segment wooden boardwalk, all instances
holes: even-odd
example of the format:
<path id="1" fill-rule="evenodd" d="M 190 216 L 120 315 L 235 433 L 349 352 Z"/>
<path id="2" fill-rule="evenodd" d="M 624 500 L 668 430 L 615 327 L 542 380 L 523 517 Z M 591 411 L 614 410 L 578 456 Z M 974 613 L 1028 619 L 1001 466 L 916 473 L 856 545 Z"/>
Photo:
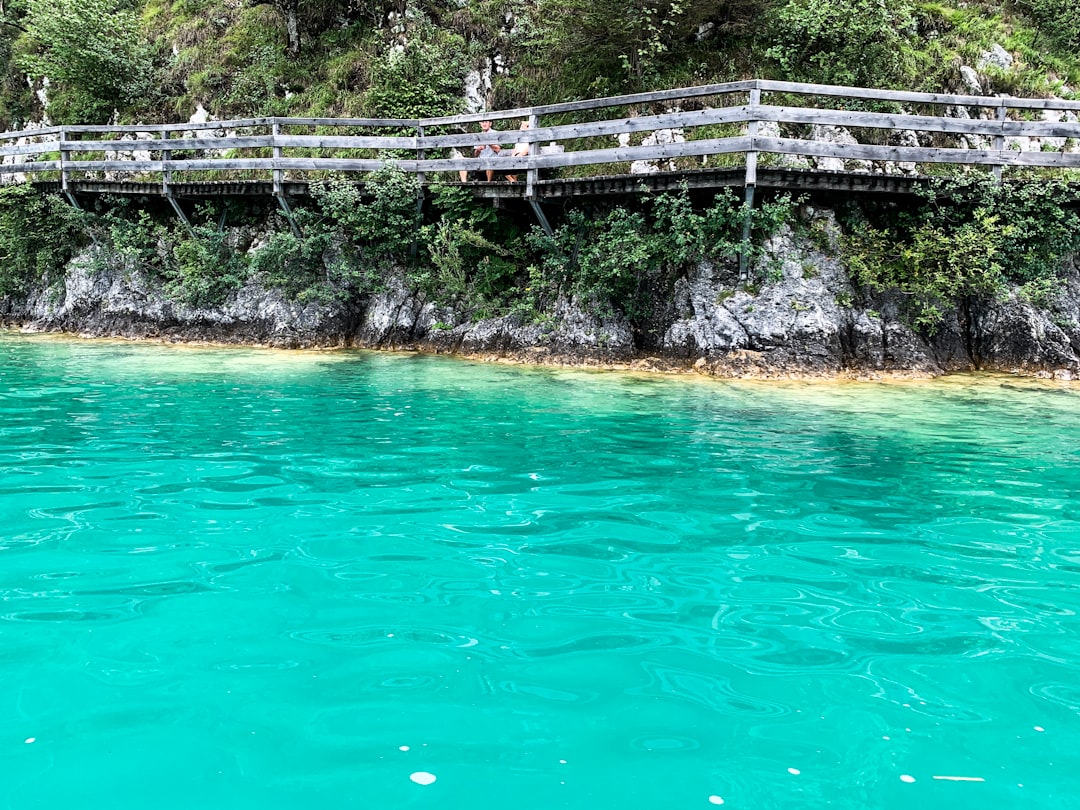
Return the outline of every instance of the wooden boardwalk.
<path id="1" fill-rule="evenodd" d="M 745 184 L 744 168 L 727 169 L 671 170 L 647 174 L 622 174 L 556 179 L 541 179 L 534 184 L 533 193 L 537 199 L 550 200 L 583 197 L 623 196 L 640 193 L 645 189 L 651 192 L 677 191 L 683 188 L 694 189 L 742 188 Z M 863 172 L 819 171 L 808 169 L 758 169 L 757 188 L 767 189 L 909 196 L 926 183 L 926 178 L 913 175 L 888 175 Z M 173 183 L 170 190 L 177 199 L 192 200 L 227 198 L 272 198 L 276 191 L 271 181 L 197 181 Z M 69 181 L 68 190 L 77 195 L 161 196 L 161 183 L 78 179 Z M 460 182 L 448 180 L 443 184 L 468 188 L 478 197 L 492 199 L 523 199 L 527 193 L 523 182 L 510 183 L 502 180 Z M 279 190 L 287 197 L 303 198 L 310 194 L 310 183 L 305 181 L 285 181 Z M 59 180 L 33 182 L 36 187 L 45 192 L 60 193 L 65 189 Z"/>
<path id="2" fill-rule="evenodd" d="M 64 126 L 0 134 L 0 181 L 28 181 L 66 194 L 72 202 L 94 194 L 161 195 L 184 217 L 180 199 L 263 196 L 277 199 L 291 219 L 289 199 L 306 195 L 312 181 L 331 175 L 357 180 L 391 162 L 422 181 L 459 183 L 458 172 L 491 170 L 519 175 L 519 182 L 465 182 L 480 197 L 525 199 L 543 219 L 540 201 L 680 188 L 742 187 L 752 203 L 755 188 L 907 196 L 945 165 L 1001 174 L 1018 170 L 1080 170 L 1080 101 L 919 93 L 753 80 L 524 108 L 419 120 L 264 118 L 203 123 L 108 126 Z M 474 147 L 492 143 L 528 147 L 528 154 L 472 158 Z M 477 132 L 481 120 L 496 122 L 492 133 Z"/>

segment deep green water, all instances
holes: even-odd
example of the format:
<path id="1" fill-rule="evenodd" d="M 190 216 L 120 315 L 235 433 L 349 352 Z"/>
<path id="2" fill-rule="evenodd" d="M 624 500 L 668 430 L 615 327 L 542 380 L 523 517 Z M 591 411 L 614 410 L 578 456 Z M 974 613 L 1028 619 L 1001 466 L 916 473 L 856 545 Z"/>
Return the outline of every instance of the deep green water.
<path id="1" fill-rule="evenodd" d="M 993 376 L 922 384 L 762 384 L 500 367 L 425 357 L 162 347 L 0 335 L 0 807 L 23 808 L 661 808 L 846 808 L 1080 808 L 1080 389 Z M 438 779 L 425 787 L 409 779 L 422 771 Z"/>

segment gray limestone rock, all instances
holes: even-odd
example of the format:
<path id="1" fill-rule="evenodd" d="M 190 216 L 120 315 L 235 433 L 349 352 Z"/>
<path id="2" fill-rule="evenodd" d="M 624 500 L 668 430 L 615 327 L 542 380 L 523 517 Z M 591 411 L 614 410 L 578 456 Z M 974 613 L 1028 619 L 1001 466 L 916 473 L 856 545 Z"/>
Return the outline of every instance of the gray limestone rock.
<path id="1" fill-rule="evenodd" d="M 981 80 L 976 70 L 970 66 L 964 65 L 959 68 L 960 75 L 963 86 L 963 91 L 971 95 L 982 95 L 983 92 Z"/>
<path id="2" fill-rule="evenodd" d="M 432 302 L 410 287 L 403 273 L 384 279 L 380 293 L 342 297 L 329 303 L 298 303 L 253 279 L 216 307 L 190 307 L 168 299 L 161 282 L 119 262 L 103 262 L 89 251 L 70 262 L 64 282 L 38 289 L 24 299 L 0 299 L 0 323 L 36 330 L 63 331 L 98 336 L 261 344 L 285 347 L 358 346 L 515 357 L 540 362 L 634 362 L 646 357 L 721 375 L 765 375 L 906 372 L 929 374 L 978 369 L 1039 373 L 1064 379 L 1080 378 L 1080 268 L 1074 262 L 1053 305 L 1039 308 L 1015 292 L 1002 301 L 971 301 L 949 313 L 933 335 L 921 334 L 907 325 L 903 293 L 872 293 L 854 287 L 839 257 L 839 231 L 833 211 L 804 205 L 799 229 L 782 228 L 765 246 L 764 253 L 741 285 L 734 262 L 700 263 L 660 291 L 648 323 L 632 323 L 622 316 L 600 314 L 585 302 L 561 299 L 535 321 L 512 315 L 475 321 L 466 310 Z"/>
<path id="3" fill-rule="evenodd" d="M 1003 71 L 1008 70 L 1013 66 L 1014 60 L 1012 56 L 1001 44 L 996 44 L 989 50 L 981 53 L 977 66 L 980 71 L 990 68 L 995 68 Z"/>

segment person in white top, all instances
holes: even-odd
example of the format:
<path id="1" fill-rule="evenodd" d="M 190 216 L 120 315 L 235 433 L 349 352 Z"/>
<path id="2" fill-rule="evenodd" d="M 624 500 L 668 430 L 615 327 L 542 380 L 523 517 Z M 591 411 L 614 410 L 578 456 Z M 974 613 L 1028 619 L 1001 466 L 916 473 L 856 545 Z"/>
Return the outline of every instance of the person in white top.
<path id="1" fill-rule="evenodd" d="M 517 157 L 529 156 L 531 144 L 527 142 L 517 142 L 510 156 Z M 531 127 L 528 121 L 522 121 L 519 127 L 521 131 L 527 130 Z M 506 179 L 510 182 L 516 182 L 517 178 L 517 174 L 507 174 Z"/>

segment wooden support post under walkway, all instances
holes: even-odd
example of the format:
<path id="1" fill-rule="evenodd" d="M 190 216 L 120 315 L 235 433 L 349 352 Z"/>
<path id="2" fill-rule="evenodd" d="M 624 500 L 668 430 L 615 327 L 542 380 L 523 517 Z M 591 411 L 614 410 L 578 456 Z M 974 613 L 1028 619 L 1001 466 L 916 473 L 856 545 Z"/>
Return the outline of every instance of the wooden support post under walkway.
<path id="1" fill-rule="evenodd" d="M 529 168 L 526 172 L 525 198 L 528 202 L 544 232 L 549 237 L 555 235 L 547 217 L 536 197 L 536 185 L 538 180 L 539 172 L 537 168 Z M 540 116 L 532 112 L 528 117 L 529 131 L 537 130 Z M 539 142 L 533 142 L 529 144 L 531 154 L 539 149 Z"/>

